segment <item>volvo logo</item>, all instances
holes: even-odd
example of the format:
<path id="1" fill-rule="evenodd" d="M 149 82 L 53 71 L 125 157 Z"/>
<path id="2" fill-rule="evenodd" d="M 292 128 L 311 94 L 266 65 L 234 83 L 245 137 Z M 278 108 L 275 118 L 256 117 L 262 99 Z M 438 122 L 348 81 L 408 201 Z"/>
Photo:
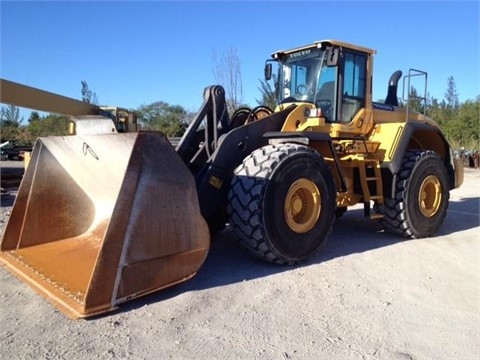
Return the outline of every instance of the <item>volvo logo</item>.
<path id="1" fill-rule="evenodd" d="M 307 55 L 310 54 L 311 50 L 303 50 L 301 51 L 300 51 L 290 54 L 289 55 L 290 58 L 294 58 Z"/>

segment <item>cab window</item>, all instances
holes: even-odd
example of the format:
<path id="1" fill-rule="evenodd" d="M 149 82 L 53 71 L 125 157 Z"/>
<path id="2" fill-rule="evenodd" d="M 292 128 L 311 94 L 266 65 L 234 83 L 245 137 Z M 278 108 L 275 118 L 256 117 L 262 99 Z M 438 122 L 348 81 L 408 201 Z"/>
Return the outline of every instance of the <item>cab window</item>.
<path id="1" fill-rule="evenodd" d="M 337 86 L 337 67 L 327 67 L 325 66 L 321 68 L 321 72 L 319 76 L 319 80 L 317 84 L 317 87 L 315 99 L 315 103 L 317 107 L 321 108 L 326 121 L 331 122 L 337 122 L 336 114 Z"/>
<path id="2" fill-rule="evenodd" d="M 343 92 L 341 115 L 341 121 L 347 123 L 351 122 L 356 113 L 365 106 L 366 78 L 366 68 L 367 58 L 366 54 L 354 52 L 346 52 L 344 55 L 344 69 Z"/>

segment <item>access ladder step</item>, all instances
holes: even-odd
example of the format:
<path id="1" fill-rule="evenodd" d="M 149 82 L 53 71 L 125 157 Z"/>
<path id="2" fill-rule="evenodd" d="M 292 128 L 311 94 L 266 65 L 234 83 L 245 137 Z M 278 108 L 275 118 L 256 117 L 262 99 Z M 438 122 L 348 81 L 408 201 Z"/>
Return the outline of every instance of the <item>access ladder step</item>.
<path id="1" fill-rule="evenodd" d="M 383 200 L 382 178 L 379 161 L 375 159 L 366 159 L 358 162 L 358 167 L 360 175 L 360 179 L 363 192 L 363 197 L 365 202 L 376 201 L 382 204 Z M 370 188 L 369 184 L 373 186 Z M 375 195 L 370 194 L 373 192 Z M 370 173 L 367 175 L 367 171 Z M 367 217 L 370 215 L 368 213 Z"/>

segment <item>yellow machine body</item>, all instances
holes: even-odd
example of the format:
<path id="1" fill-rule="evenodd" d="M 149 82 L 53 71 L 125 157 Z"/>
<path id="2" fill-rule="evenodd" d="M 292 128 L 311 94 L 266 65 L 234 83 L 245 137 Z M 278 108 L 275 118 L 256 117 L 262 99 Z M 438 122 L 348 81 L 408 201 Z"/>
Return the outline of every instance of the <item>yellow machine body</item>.
<path id="1" fill-rule="evenodd" d="M 416 96 L 406 95 L 403 104 L 398 103 L 396 94 L 398 81 L 401 75 L 400 70 L 395 80 L 395 73 L 390 80 L 389 87 L 392 104 L 375 102 L 372 98 L 373 59 L 375 50 L 335 40 L 326 40 L 293 49 L 279 51 L 272 54 L 272 58 L 279 62 L 279 104 L 274 112 L 282 111 L 293 105 L 298 106 L 288 116 L 282 128 L 282 132 L 297 132 L 305 135 L 304 142 L 323 155 L 332 169 L 336 182 L 337 192 L 337 207 L 346 207 L 373 201 L 377 204 L 383 204 L 383 187 L 389 187 L 380 168 L 402 158 L 406 149 L 428 149 L 435 152 L 446 162 L 450 162 L 454 172 L 454 187 L 459 187 L 463 181 L 463 167 L 460 160 L 453 158 L 450 148 L 437 123 L 424 114 L 409 108 L 409 103 L 413 101 L 422 102 L 426 100 L 426 72 L 412 69 L 404 78 L 404 90 L 411 88 L 410 79 L 419 77 L 425 80 L 425 94 Z M 336 112 L 336 118 L 330 119 L 321 111 L 317 116 L 309 114 L 310 110 L 322 108 L 316 101 L 322 91 L 320 80 L 329 69 L 337 68 L 340 61 L 345 61 L 338 71 L 343 71 L 342 76 L 335 75 L 336 80 L 330 76 L 330 84 L 335 83 L 335 87 L 326 96 Z M 307 59 L 301 65 L 294 65 L 297 60 L 319 50 L 340 49 L 338 53 L 332 52 L 338 59 L 338 63 L 333 66 L 328 65 L 319 71 L 316 65 L 310 65 L 312 76 L 308 75 Z M 290 98 L 295 88 L 294 81 L 298 83 L 318 83 L 315 100 L 304 94 L 295 94 L 297 101 Z M 328 134 L 329 140 L 335 150 L 335 154 L 327 147 L 324 140 L 315 140 L 314 133 Z M 357 58 L 349 66 L 345 60 L 348 56 Z M 363 76 L 348 78 L 349 74 L 359 73 L 362 68 Z M 289 94 L 285 95 L 281 94 L 283 82 Z M 347 66 L 357 67 L 355 71 L 346 71 Z M 296 78 L 290 74 L 296 68 Z M 292 70 L 286 71 L 285 68 L 291 66 Z M 364 82 L 363 88 L 357 82 Z M 312 88 L 302 84 L 306 88 Z"/>

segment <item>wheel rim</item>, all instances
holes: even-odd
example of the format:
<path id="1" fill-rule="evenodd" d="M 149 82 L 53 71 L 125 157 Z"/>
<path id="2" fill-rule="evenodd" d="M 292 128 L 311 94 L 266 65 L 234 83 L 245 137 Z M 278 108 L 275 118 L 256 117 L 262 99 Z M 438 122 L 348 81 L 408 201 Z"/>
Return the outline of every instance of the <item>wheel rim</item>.
<path id="1" fill-rule="evenodd" d="M 422 183 L 420 189 L 418 199 L 421 211 L 424 216 L 429 217 L 434 216 L 437 212 L 439 210 L 442 198 L 441 189 L 441 184 L 438 178 L 433 175 L 429 175 L 431 176 L 426 177 Z"/>
<path id="2" fill-rule="evenodd" d="M 315 225 L 319 217 L 321 211 L 320 198 L 320 193 L 316 185 L 310 179 L 302 178 L 295 181 L 290 187 L 286 195 L 284 205 L 284 211 L 285 221 L 291 230 L 297 233 L 305 233 L 311 230 Z"/>

